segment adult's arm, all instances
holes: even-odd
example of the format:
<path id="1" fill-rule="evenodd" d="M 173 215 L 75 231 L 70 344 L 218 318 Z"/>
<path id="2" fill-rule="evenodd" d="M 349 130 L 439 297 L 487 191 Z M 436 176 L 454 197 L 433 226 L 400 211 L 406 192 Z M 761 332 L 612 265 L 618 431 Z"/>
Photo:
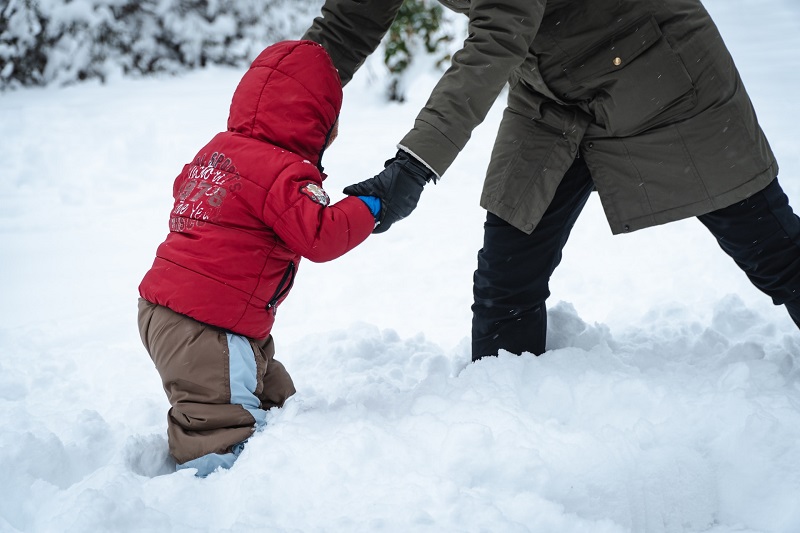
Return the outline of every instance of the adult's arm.
<path id="1" fill-rule="evenodd" d="M 474 128 L 482 122 L 511 75 L 524 61 L 541 24 L 546 0 L 471 0 L 469 11 L 469 34 L 462 48 L 453 56 L 451 65 L 434 88 L 427 103 L 417 116 L 413 129 L 401 140 L 400 147 L 422 161 L 441 177 L 468 141 Z M 381 0 L 374 0 L 370 3 L 381 3 Z"/>
<path id="2" fill-rule="evenodd" d="M 343 86 L 349 82 L 358 68 L 362 65 L 367 56 L 374 52 L 395 18 L 404 0 L 327 0 L 322 8 L 320 16 L 315 19 L 302 38 L 321 43 L 331 56 L 340 76 Z"/>

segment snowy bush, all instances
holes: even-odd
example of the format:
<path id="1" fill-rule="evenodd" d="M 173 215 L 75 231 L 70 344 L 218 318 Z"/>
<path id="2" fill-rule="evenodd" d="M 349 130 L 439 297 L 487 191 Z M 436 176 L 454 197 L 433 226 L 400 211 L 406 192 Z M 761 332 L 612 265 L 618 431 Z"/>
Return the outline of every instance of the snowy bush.
<path id="1" fill-rule="evenodd" d="M 286 38 L 298 38 L 319 10 L 322 0 L 240 0 L 236 2 L 209 0 L 11 0 L 0 12 L 0 89 L 52 83 L 65 84 L 90 78 L 104 79 L 114 74 L 139 75 L 163 72 L 171 73 L 208 64 L 246 65 L 267 43 Z"/>
<path id="2" fill-rule="evenodd" d="M 404 101 L 403 75 L 417 56 L 427 54 L 432 55 L 437 68 L 451 58 L 446 46 L 454 39 L 441 5 L 435 0 L 406 0 L 399 11 L 396 19 L 384 41 L 384 61 L 390 73 L 388 95 L 391 100 Z"/>
<path id="3" fill-rule="evenodd" d="M 113 75 L 146 75 L 156 73 L 174 73 L 208 64 L 245 65 L 267 44 L 282 39 L 299 37 L 318 13 L 324 0 L 239 0 L 235 2 L 216 0 L 9 0 L 5 7 L 0 7 L 0 89 L 56 83 L 62 85 L 86 79 L 104 80 Z M 384 43 L 384 58 L 390 77 L 390 98 L 403 99 L 400 80 L 415 56 L 425 54 L 437 54 L 440 61 L 448 57 L 444 47 L 452 37 L 442 29 L 443 9 L 433 0 L 407 0 Z"/>
<path id="4" fill-rule="evenodd" d="M 28 0 L 10 0 L 9 4 L 0 13 L 0 88 L 15 83 L 30 84 L 35 84 L 43 81 L 41 74 L 47 61 L 43 48 L 42 38 L 44 21 Z"/>

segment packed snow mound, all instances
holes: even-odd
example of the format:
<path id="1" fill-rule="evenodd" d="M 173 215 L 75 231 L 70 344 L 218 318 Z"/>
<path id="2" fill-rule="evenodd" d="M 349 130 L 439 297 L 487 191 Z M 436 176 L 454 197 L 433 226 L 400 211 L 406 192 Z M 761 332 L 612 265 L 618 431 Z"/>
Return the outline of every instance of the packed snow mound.
<path id="1" fill-rule="evenodd" d="M 137 286 L 168 230 L 172 182 L 184 164 L 225 125 L 231 96 L 243 70 L 214 67 L 170 78 L 126 79 L 4 92 L 0 97 L 0 138 L 4 140 L 0 180 L 5 195 L 0 220 L 0 532 L 406 531 L 795 533 L 800 530 L 800 333 L 784 311 L 756 290 L 695 219 L 612 237 L 598 199 L 592 195 L 574 228 L 550 287 L 548 350 L 543 356 L 501 354 L 472 364 L 469 347 L 471 286 L 486 213 L 479 206 L 482 183 L 504 102 L 499 100 L 442 181 L 427 188 L 414 214 L 336 261 L 319 265 L 303 262 L 290 298 L 280 307 L 274 332 L 278 356 L 296 381 L 298 392 L 282 409 L 271 410 L 266 428 L 254 436 L 233 468 L 198 480 L 190 471 L 174 472 L 165 434 L 168 405 L 158 376 L 140 341 L 136 325 Z M 737 63 L 781 167 L 781 182 L 796 210 L 800 207 L 800 156 L 796 134 L 800 100 L 794 98 L 800 66 L 797 0 L 706 0 Z M 386 104 L 375 55 L 346 88 L 339 138 L 326 154 L 326 190 L 335 201 L 342 188 L 380 171 L 429 95 L 438 74 L 415 71 L 405 104 Z"/>
<path id="2" fill-rule="evenodd" d="M 688 312 L 674 307 L 655 308 L 647 322 L 615 335 L 606 325 L 585 323 L 569 304 L 560 303 L 549 312 L 551 347 L 543 356 L 502 354 L 471 363 L 465 342 L 448 352 L 420 335 L 407 338 L 366 323 L 311 335 L 280 350 L 299 390 L 284 408 L 270 410 L 267 427 L 251 438 L 235 467 L 200 480 L 185 472 L 174 473 L 164 433 L 166 406 L 142 350 L 118 346 L 115 365 L 87 361 L 87 351 L 3 338 L 10 350 L 1 363 L 4 416 L 0 470 L 8 475 L 0 491 L 0 512 L 11 531 L 163 530 L 239 530 L 260 525 L 276 531 L 379 529 L 391 530 L 518 531 L 792 531 L 800 522 L 794 499 L 800 488 L 800 463 L 795 444 L 800 439 L 799 334 L 772 324 L 732 296 L 720 302 L 710 324 L 695 323 Z M 116 382 L 118 406 L 100 405 L 74 388 L 89 376 L 93 385 Z M 40 371 L 30 374 L 26 362 L 36 360 Z M 84 408 L 72 409 L 76 395 Z"/>

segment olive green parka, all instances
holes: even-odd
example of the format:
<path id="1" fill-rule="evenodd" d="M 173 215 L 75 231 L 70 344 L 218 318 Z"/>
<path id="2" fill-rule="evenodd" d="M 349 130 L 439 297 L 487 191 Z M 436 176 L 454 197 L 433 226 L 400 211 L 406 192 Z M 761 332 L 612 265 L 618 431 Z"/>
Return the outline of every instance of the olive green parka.
<path id="1" fill-rule="evenodd" d="M 400 145 L 442 175 L 467 143 L 474 128 L 482 122 L 505 85 L 509 85 L 508 103 L 496 139 L 481 198 L 482 206 L 526 233 L 532 232 L 549 204 L 562 177 L 576 156 L 586 159 L 613 233 L 626 232 L 702 214 L 731 205 L 766 187 L 777 175 L 778 167 L 732 59 L 713 21 L 699 0 L 440 0 L 443 5 L 469 16 L 469 34 Z M 395 18 L 403 0 L 328 0 L 304 37 L 324 44 L 332 56 L 345 85 L 376 46 Z"/>

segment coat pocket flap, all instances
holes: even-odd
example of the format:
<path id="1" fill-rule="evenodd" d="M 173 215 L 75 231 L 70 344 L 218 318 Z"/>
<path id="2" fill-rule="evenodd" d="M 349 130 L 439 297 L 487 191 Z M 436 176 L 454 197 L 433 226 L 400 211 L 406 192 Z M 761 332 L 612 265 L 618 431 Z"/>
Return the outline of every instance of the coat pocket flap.
<path id="1" fill-rule="evenodd" d="M 571 81 L 576 84 L 622 69 L 649 48 L 660 39 L 662 34 L 658 25 L 652 16 L 647 16 L 624 29 L 614 36 L 582 52 L 575 58 L 562 65 L 564 72 Z"/>

